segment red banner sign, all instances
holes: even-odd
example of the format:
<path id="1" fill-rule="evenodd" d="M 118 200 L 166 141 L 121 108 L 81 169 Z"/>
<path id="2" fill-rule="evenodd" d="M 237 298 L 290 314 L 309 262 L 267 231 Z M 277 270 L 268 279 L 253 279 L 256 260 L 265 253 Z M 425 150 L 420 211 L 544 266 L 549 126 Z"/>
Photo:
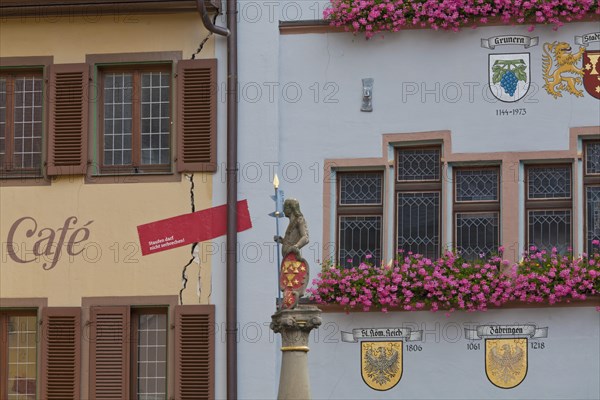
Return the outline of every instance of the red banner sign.
<path id="1" fill-rule="evenodd" d="M 226 234 L 226 204 L 208 209 L 178 216 L 142 225 L 137 227 L 142 255 L 147 255 L 187 245 L 212 239 Z M 238 232 L 250 229 L 252 225 L 246 200 L 237 202 L 237 218 Z"/>

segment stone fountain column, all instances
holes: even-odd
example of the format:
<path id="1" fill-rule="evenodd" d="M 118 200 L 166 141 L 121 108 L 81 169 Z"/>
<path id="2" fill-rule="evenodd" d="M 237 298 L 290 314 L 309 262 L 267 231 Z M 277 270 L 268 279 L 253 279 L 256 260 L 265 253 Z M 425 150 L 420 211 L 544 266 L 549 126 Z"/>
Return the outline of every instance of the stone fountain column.
<path id="1" fill-rule="evenodd" d="M 311 330 L 316 329 L 321 325 L 321 310 L 314 306 L 304 306 L 300 305 L 293 309 L 280 309 L 272 316 L 271 329 L 276 333 L 280 333 L 282 337 L 282 358 L 278 396 L 278 400 L 304 400 L 311 399 L 311 394 L 308 370 L 308 340 Z"/>

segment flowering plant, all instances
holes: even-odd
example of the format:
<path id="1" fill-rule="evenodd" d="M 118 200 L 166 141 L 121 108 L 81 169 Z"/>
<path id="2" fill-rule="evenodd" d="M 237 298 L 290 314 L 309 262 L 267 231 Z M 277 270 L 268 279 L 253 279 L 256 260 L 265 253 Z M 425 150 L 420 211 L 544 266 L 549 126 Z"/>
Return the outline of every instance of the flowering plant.
<path id="1" fill-rule="evenodd" d="M 562 301 L 569 301 L 573 299 L 585 300 L 588 295 L 600 293 L 600 255 L 597 251 L 589 256 L 585 255 L 581 258 L 574 258 L 570 256 L 560 256 L 554 247 L 550 253 L 531 247 L 529 255 L 526 255 L 521 263 L 515 267 L 516 275 L 514 279 L 514 290 L 513 295 L 515 299 L 529 303 L 538 303 L 546 301 L 552 304 Z M 599 241 L 594 241 L 594 245 L 598 247 Z"/>
<path id="2" fill-rule="evenodd" d="M 392 265 L 372 266 L 368 260 L 357 267 L 345 268 L 326 264 L 313 282 L 314 287 L 307 289 L 313 301 L 319 304 L 337 304 L 349 309 L 360 308 L 368 312 L 372 306 L 387 312 L 389 307 L 399 307 L 405 310 L 419 310 L 429 307 L 432 311 L 443 310 L 486 311 L 489 305 L 500 306 L 509 301 L 556 303 L 563 300 L 584 299 L 588 296 L 600 294 L 600 255 L 597 247 L 592 255 L 579 258 L 558 255 L 555 249 L 549 254 L 535 249 L 520 263 L 511 267 L 509 261 L 502 260 L 501 253 L 483 261 L 467 262 L 455 254 L 448 252 L 441 258 L 434 260 L 410 253 L 400 252 Z M 593 241 L 595 247 L 600 245 L 599 241 Z"/>
<path id="3" fill-rule="evenodd" d="M 540 24 L 551 23 L 557 28 L 568 22 L 579 19 L 589 13 L 600 13 L 600 9 L 597 0 L 479 0 L 330 0 L 331 4 L 323 13 L 324 19 L 329 21 L 332 26 L 342 27 L 355 33 L 364 32 L 368 39 L 378 32 L 389 31 L 395 32 L 407 27 L 429 27 L 433 29 L 446 29 L 457 31 L 461 25 L 474 24 L 476 19 L 482 24 L 486 24 L 491 17 L 499 17 L 503 23 L 515 22 L 520 23 L 530 22 Z"/>

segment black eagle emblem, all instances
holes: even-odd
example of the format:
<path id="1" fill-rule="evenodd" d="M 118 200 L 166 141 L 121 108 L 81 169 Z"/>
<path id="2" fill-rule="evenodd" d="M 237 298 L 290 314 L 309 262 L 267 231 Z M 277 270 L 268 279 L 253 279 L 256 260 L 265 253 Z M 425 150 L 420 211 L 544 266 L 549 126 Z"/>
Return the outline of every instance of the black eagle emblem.
<path id="1" fill-rule="evenodd" d="M 399 354 L 397 350 L 393 349 L 387 349 L 381 346 L 374 349 L 369 349 L 365 352 L 364 361 L 364 373 L 374 382 L 380 385 L 383 385 L 391 380 L 398 372 L 399 365 L 398 367 Z"/>

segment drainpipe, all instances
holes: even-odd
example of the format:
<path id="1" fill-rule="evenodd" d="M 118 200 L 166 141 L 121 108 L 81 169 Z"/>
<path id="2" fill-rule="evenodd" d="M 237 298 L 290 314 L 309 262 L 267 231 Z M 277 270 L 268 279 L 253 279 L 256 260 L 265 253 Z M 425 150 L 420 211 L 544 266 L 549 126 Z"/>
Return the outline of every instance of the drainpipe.
<path id="1" fill-rule="evenodd" d="M 227 261 L 226 265 L 227 273 L 227 308 L 226 312 L 227 354 L 227 399 L 237 400 L 237 384 L 238 380 L 237 355 L 237 246 L 237 199 L 238 157 L 237 147 L 238 137 L 238 70 L 237 47 L 237 0 L 227 0 L 227 24 L 230 34 L 227 39 L 227 75 L 227 165 L 226 169 L 227 183 Z"/>
<path id="2" fill-rule="evenodd" d="M 222 36 L 229 37 L 230 33 L 229 29 L 223 27 L 215 26 L 211 20 L 208 14 L 204 0 L 196 0 L 198 10 L 201 16 L 204 27 L 211 32 Z M 219 10 L 221 9 L 215 5 Z"/>
<path id="3" fill-rule="evenodd" d="M 203 0 L 196 0 L 203 24 L 210 32 L 227 37 L 227 98 L 226 102 L 227 116 L 227 160 L 226 165 L 227 187 L 227 199 L 226 274 L 226 289 L 227 293 L 226 308 L 227 367 L 227 399 L 237 400 L 237 318 L 237 198 L 238 161 L 237 157 L 238 115 L 237 90 L 238 81 L 237 50 L 237 0 L 227 0 L 227 6 L 226 17 L 228 29 L 214 25 L 210 19 Z"/>

